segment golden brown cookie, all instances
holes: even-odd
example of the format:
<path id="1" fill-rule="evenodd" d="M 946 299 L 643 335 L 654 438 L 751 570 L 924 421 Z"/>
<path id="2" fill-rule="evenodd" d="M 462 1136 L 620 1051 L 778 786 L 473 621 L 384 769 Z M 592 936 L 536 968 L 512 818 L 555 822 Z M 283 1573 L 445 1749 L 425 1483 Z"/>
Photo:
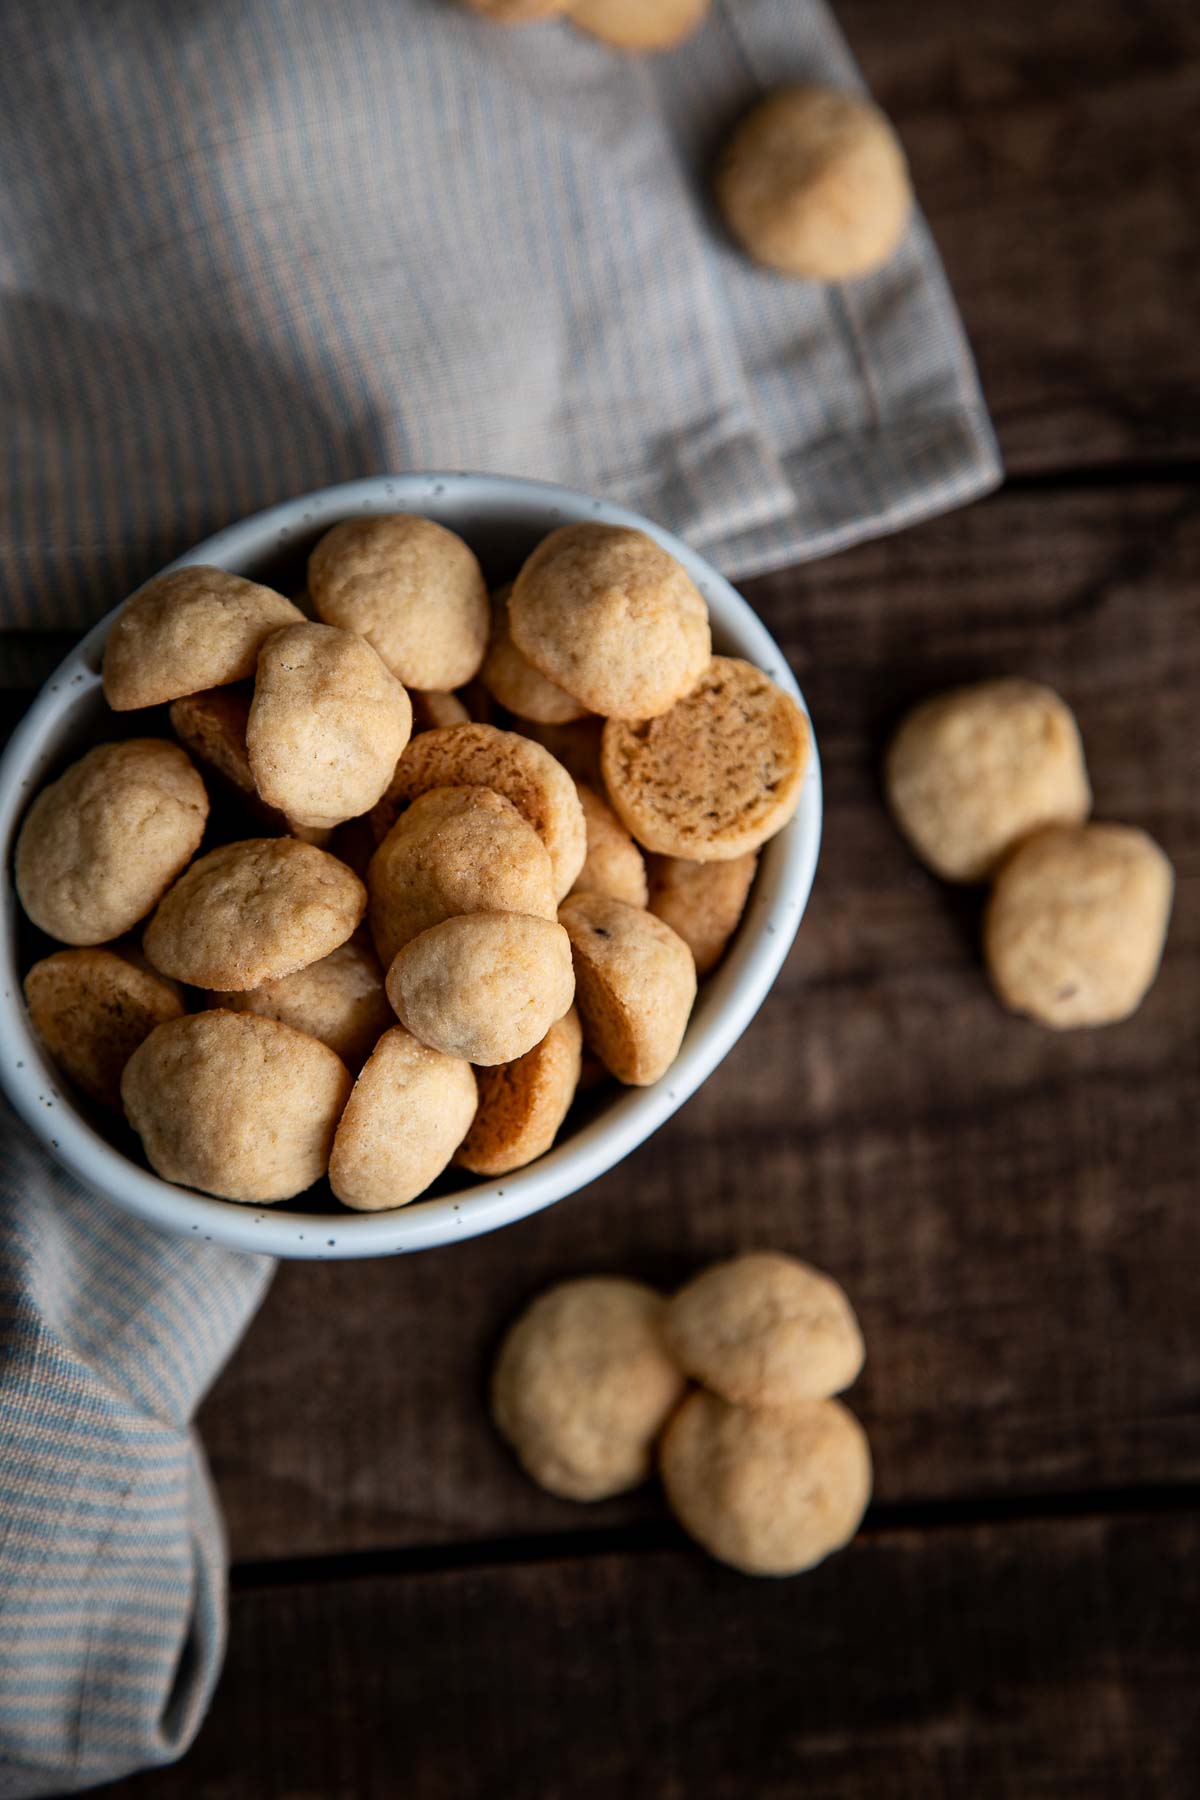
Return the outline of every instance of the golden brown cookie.
<path id="1" fill-rule="evenodd" d="M 662 717 L 634 724 L 609 719 L 602 739 L 602 766 L 606 789 L 619 819 L 645 849 L 694 861 L 727 861 L 756 849 L 788 823 L 798 805 L 810 755 L 810 735 L 806 717 L 794 700 L 759 670 L 739 659 L 717 656 L 690 694 Z"/>
<path id="2" fill-rule="evenodd" d="M 566 894 L 582 866 L 586 852 L 586 827 L 574 782 L 548 752 L 529 739 L 482 723 L 426 732 L 413 739 L 398 764 L 388 791 L 371 814 L 372 826 L 382 840 L 402 808 L 433 787 L 488 787 L 507 798 L 537 833 L 547 849 L 554 870 L 556 898 Z"/>
<path id="3" fill-rule="evenodd" d="M 666 925 L 651 914 L 599 893 L 573 894 L 559 909 L 559 918 L 570 939 L 574 957 L 578 1005 L 587 1042 L 616 1079 L 627 1085 L 648 1086 L 664 1075 L 678 1053 L 696 994 L 695 966 L 687 945 Z"/>
<path id="4" fill-rule="evenodd" d="M 322 958 L 290 974 L 245 991 L 211 991 L 206 998 L 208 1006 L 238 1012 L 249 1012 L 287 1024 L 327 1044 L 352 1071 L 361 1067 L 383 1033 L 394 1025 L 394 1016 L 384 988 L 383 973 L 371 948 L 353 938 Z"/>
<path id="5" fill-rule="evenodd" d="M 304 622 L 273 633 L 260 650 L 253 698 L 247 724 L 247 753 L 256 788 L 262 799 L 302 825 L 326 829 L 366 812 L 382 797 L 411 734 L 412 708 L 407 693 L 364 638 L 328 625 Z"/>
<path id="6" fill-rule="evenodd" d="M 1017 843 L 1045 825 L 1081 823 L 1091 811 L 1091 793 L 1079 731 L 1071 710 L 1049 687 L 1019 679 L 1000 679 L 955 689 L 922 703 L 907 716 L 892 739 L 885 763 L 885 787 L 893 815 L 917 855 L 943 879 L 962 882 L 983 881 Z"/>
<path id="7" fill-rule="evenodd" d="M 207 989 L 243 991 L 280 978 L 323 958 L 352 936 L 366 911 L 366 889 L 353 872 L 328 853 L 290 838 L 267 838 L 222 845 L 198 860 L 164 897 L 146 929 L 142 946 L 156 970 L 180 980 Z"/>
<path id="8" fill-rule="evenodd" d="M 683 1378 L 665 1351 L 661 1335 L 664 1299 L 648 1286 L 620 1278 L 592 1277 L 563 1283 L 540 1295 L 516 1320 L 503 1341 L 492 1374 L 493 1421 L 532 1479 L 553 1494 L 579 1501 L 600 1500 L 638 1487 L 651 1473 L 655 1440 L 683 1393 Z"/>
<path id="9" fill-rule="evenodd" d="M 403 1206 L 421 1194 L 448 1164 L 470 1126 L 476 1107 L 476 1080 L 468 1063 L 423 1045 L 401 1027 L 395 1025 L 379 1041 L 360 1074 L 338 1127 L 329 1166 L 330 1185 L 338 1199 L 357 1211 L 381 1211 Z"/>
<path id="10" fill-rule="evenodd" d="M 649 909 L 682 937 L 692 951 L 699 978 L 707 975 L 719 962 L 740 921 L 757 869 L 757 852 L 750 851 L 729 861 L 701 863 L 674 857 L 653 856 L 648 859 Z"/>
<path id="11" fill-rule="evenodd" d="M 580 1079 L 582 1032 L 578 1015 L 573 1007 L 548 1030 L 541 1042 L 516 1061 L 478 1069 L 479 1105 L 471 1128 L 454 1159 L 473 1173 L 485 1176 L 502 1176 L 526 1165 L 550 1149 L 569 1109 Z"/>
<path id="12" fill-rule="evenodd" d="M 801 85 L 782 88 L 761 101 L 734 131 L 719 160 L 715 181 L 716 200 L 734 237 L 754 260 L 784 273 L 820 281 L 841 281 L 870 273 L 887 261 L 902 240 L 912 209 L 912 194 L 904 153 L 887 118 L 860 95 Z"/>
<path id="13" fill-rule="evenodd" d="M 1158 973 L 1171 909 L 1174 879 L 1171 863 L 1156 843 L 1140 829 L 1109 824 L 1089 824 L 1072 827 L 1052 827 L 1025 841 L 1004 864 L 996 876 L 985 918 L 984 947 L 991 980 L 1003 1004 L 1057 1030 L 1100 1025 L 1125 1019 L 1137 1009 Z"/>
<path id="14" fill-rule="evenodd" d="M 587 856 L 572 891 L 591 891 L 606 894 L 636 907 L 646 907 L 648 895 L 646 866 L 639 849 L 605 801 L 591 788 L 582 783 L 576 783 L 587 829 Z"/>
<path id="15" fill-rule="evenodd" d="M 368 870 L 369 920 L 376 949 L 385 969 L 407 942 L 457 913 L 514 912 L 554 920 L 556 912 L 553 871 L 546 846 L 509 800 L 487 787 L 435 788 L 418 797 L 398 819 L 375 853 Z"/>
<path id="16" fill-rule="evenodd" d="M 593 36 L 617 48 L 633 52 L 657 52 L 675 47 L 693 34 L 708 15 L 710 0 L 570 0 L 569 13 L 571 23 Z"/>
<path id="17" fill-rule="evenodd" d="M 32 965 L 25 978 L 24 991 L 31 1022 L 58 1067 L 86 1096 L 120 1113 L 122 1070 L 133 1052 L 155 1027 L 185 1012 L 180 989 L 132 957 L 112 949 L 83 948 L 58 952 Z"/>
<path id="18" fill-rule="evenodd" d="M 571 1006 L 575 986 L 570 945 L 566 933 L 554 921 L 512 913 L 479 913 L 450 917 L 409 942 L 392 961 L 386 976 L 387 995 L 400 1021 L 423 1043 L 481 1066 L 515 1061 L 536 1045 Z"/>
<path id="19" fill-rule="evenodd" d="M 126 602 L 108 634 L 103 659 L 103 689 L 110 706 L 119 712 L 164 703 L 185 695 L 243 680 L 254 675 L 260 645 L 274 631 L 304 617 L 292 603 L 273 590 L 213 567 L 196 564 L 152 579 Z"/>
<path id="20" fill-rule="evenodd" d="M 487 655 L 480 674 L 481 681 L 495 699 L 517 718 L 553 724 L 567 723 L 583 717 L 587 710 L 533 667 L 513 643 L 508 624 L 508 601 L 512 584 L 507 584 L 494 595 L 492 601 L 492 626 Z"/>
<path id="21" fill-rule="evenodd" d="M 182 748 L 157 739 L 140 738 L 96 746 L 40 792 L 25 817 L 16 846 L 15 883 L 26 913 L 44 932 L 70 945 L 94 945 L 110 941 L 129 931 L 151 909 L 192 858 L 201 841 L 210 807 L 203 781 Z"/>
<path id="22" fill-rule="evenodd" d="M 417 732 L 470 722 L 471 716 L 467 707 L 457 694 L 449 692 L 414 690 L 409 693 L 413 711 L 413 732 Z"/>
<path id="23" fill-rule="evenodd" d="M 789 1407 L 801 1402 L 828 1398 L 853 1384 L 861 1370 L 866 1352 L 857 1320 L 843 1289 L 832 1279 L 799 1259 L 779 1253 L 752 1252 L 712 1266 L 682 1288 L 669 1303 L 664 1328 L 669 1348 L 682 1369 L 695 1380 L 732 1403 L 753 1408 Z"/>
<path id="24" fill-rule="evenodd" d="M 404 686 L 428 690 L 450 690 L 471 679 L 482 664 L 488 636 L 490 613 L 486 584 L 475 555 L 461 538 L 429 519 L 408 513 L 345 520 L 324 535 L 314 549 L 309 560 L 309 586 L 318 615 L 327 623 L 364 636 Z"/>
<path id="25" fill-rule="evenodd" d="M 520 732 L 541 745 L 561 764 L 576 782 L 584 784 L 599 792 L 603 792 L 603 779 L 601 771 L 601 743 L 604 720 L 590 713 L 585 718 L 558 726 L 546 725 L 526 720 L 519 721 Z"/>
<path id="26" fill-rule="evenodd" d="M 629 528 L 594 523 L 564 526 L 544 539 L 519 571 L 509 600 L 508 617 L 512 641 L 532 665 L 591 712 L 628 720 L 643 720 L 664 713 L 693 687 L 709 662 L 711 643 L 707 605 L 683 567 L 649 535 Z"/>
<path id="27" fill-rule="evenodd" d="M 351 1077 L 340 1060 L 327 1046 L 275 1020 L 226 1011 L 205 1011 L 162 1024 L 133 1052 L 120 1084 L 127 1117 L 140 1138 L 151 1166 L 164 1179 L 235 1201 L 264 1204 L 291 1198 L 316 1182 L 326 1171 L 336 1125 L 351 1090 Z"/>
<path id="28" fill-rule="evenodd" d="M 170 704 L 170 726 L 187 750 L 225 783 L 248 810 L 274 831 L 299 836 L 303 841 L 324 845 L 331 835 L 327 829 L 305 827 L 262 800 L 255 786 L 246 746 L 246 733 L 252 694 L 250 684 L 233 685 L 183 697 Z"/>

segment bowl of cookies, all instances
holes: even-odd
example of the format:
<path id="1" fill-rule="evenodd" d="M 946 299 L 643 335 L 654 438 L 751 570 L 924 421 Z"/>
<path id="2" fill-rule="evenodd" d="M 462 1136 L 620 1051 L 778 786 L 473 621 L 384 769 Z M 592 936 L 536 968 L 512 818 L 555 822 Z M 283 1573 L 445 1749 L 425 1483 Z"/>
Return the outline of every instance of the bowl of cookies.
<path id="1" fill-rule="evenodd" d="M 0 1084 L 51 1154 L 76 1176 L 154 1226 L 251 1252 L 306 1258 L 372 1256 L 440 1245 L 502 1226 L 574 1193 L 625 1158 L 695 1092 L 747 1027 L 782 965 L 807 904 L 821 839 L 820 765 L 802 697 L 776 643 L 731 585 L 685 544 L 630 511 L 547 483 L 447 473 L 366 479 L 310 494 L 229 527 L 173 564 L 92 629 L 46 684 L 0 761 L 3 958 Z"/>

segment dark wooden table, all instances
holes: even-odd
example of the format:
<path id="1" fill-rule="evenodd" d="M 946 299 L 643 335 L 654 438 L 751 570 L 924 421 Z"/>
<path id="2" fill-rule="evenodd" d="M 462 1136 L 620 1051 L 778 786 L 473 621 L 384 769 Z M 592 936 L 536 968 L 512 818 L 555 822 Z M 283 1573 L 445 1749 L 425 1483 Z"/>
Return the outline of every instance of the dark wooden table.
<path id="1" fill-rule="evenodd" d="M 752 1030 L 702 1092 L 623 1168 L 539 1218 L 446 1254 L 360 1265 L 288 1266 L 200 1416 L 231 1530 L 234 1592 L 228 1665 L 211 1717 L 182 1766 L 122 1786 L 132 1796 L 588 1800 L 765 1800 L 777 1796 L 1179 1796 L 1200 1791 L 1200 1134 L 1200 236 L 1200 11 L 1185 1 L 1013 0 L 1001 9 L 845 0 L 838 13 L 879 97 L 898 122 L 973 339 L 1011 474 L 1004 491 L 965 512 L 829 561 L 756 580 L 748 590 L 807 689 L 826 761 L 827 831 L 813 904 L 782 979 Z M 713 1257 L 749 1245 L 786 1246 L 837 1274 L 861 1313 L 871 1357 L 853 1399 L 875 1448 L 878 1495 L 854 1548 L 801 1581 L 756 1584 L 713 1565 L 684 1543 L 653 1491 L 585 1511 L 537 1493 L 491 1434 L 482 1397 L 488 1358 L 505 1320 L 543 1284 L 586 1270 L 626 1270 L 670 1286 Z M 1081 717 L 1101 815 L 1145 825 L 1175 859 L 1179 893 L 1163 975 L 1134 1021 L 1099 1032 L 1056 1037 L 1001 1013 L 980 976 L 977 899 L 946 891 L 914 867 L 879 804 L 879 747 L 906 703 L 951 681 L 1010 671 L 1053 682 Z"/>

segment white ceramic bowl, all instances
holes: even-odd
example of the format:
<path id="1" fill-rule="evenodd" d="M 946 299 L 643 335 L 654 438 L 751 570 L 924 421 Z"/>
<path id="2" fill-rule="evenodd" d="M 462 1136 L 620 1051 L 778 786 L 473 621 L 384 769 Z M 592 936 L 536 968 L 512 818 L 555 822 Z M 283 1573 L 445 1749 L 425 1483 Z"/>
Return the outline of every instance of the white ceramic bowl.
<path id="1" fill-rule="evenodd" d="M 718 971 L 703 984 L 679 1057 L 667 1075 L 652 1088 L 617 1090 L 534 1165 L 498 1180 L 473 1183 L 385 1214 L 237 1205 L 167 1184 L 107 1140 L 70 1096 L 31 1030 L 21 995 L 23 922 L 11 879 L 14 840 L 27 803 L 48 779 L 91 744 L 120 732 L 104 703 L 98 669 L 112 613 L 92 630 L 52 676 L 13 736 L 0 765 L 0 840 L 5 878 L 0 883 L 0 1081 L 16 1109 L 59 1163 L 123 1208 L 160 1228 L 246 1250 L 299 1259 L 375 1256 L 438 1246 L 498 1228 L 556 1202 L 614 1167 L 678 1109 L 714 1069 L 747 1027 L 775 979 L 801 921 L 814 876 L 820 840 L 822 789 L 815 750 L 796 817 L 765 849 L 740 931 Z M 302 555 L 323 530 L 348 516 L 406 510 L 432 517 L 471 541 L 493 580 L 507 579 L 539 538 L 565 522 L 598 519 L 651 532 L 689 571 L 710 606 L 715 648 L 747 658 L 804 703 L 780 650 L 749 606 L 711 566 L 676 538 L 631 512 L 555 486 L 516 479 L 451 473 L 367 479 L 322 490 L 265 511 L 213 536 L 173 564 L 205 563 L 293 588 L 302 584 Z"/>

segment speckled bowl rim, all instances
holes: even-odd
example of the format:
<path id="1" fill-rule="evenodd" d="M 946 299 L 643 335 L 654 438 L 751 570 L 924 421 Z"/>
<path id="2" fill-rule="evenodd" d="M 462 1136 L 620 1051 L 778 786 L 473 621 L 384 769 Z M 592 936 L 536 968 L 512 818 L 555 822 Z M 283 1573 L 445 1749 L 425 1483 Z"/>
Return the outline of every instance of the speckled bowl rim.
<path id="1" fill-rule="evenodd" d="M 0 762 L 0 836 L 5 868 L 0 890 L 0 1085 L 45 1148 L 63 1167 L 130 1213 L 167 1232 L 198 1237 L 242 1251 L 305 1259 L 372 1257 L 430 1248 L 492 1231 L 548 1207 L 606 1173 L 641 1144 L 695 1092 L 745 1031 L 776 978 L 803 916 L 817 865 L 822 821 L 822 780 L 815 745 L 798 810 L 791 823 L 765 847 L 743 924 L 723 964 L 704 985 L 678 1059 L 665 1077 L 651 1088 L 622 1090 L 601 1113 L 523 1171 L 386 1213 L 307 1214 L 217 1200 L 164 1182 L 113 1147 L 76 1108 L 31 1029 L 23 1001 L 17 955 L 18 906 L 11 875 L 15 836 L 26 805 L 60 755 L 70 721 L 98 687 L 100 658 L 116 608 L 62 662 L 15 731 Z M 472 529 L 545 531 L 583 518 L 633 526 L 650 533 L 686 567 L 709 602 L 716 648 L 755 663 L 805 705 L 784 656 L 753 610 L 712 566 L 673 535 L 629 510 L 552 484 L 460 472 L 371 478 L 329 487 L 272 507 L 211 536 L 172 564 L 210 563 L 238 572 L 253 570 L 297 540 L 348 516 L 403 510 L 424 513 L 469 536 Z"/>

